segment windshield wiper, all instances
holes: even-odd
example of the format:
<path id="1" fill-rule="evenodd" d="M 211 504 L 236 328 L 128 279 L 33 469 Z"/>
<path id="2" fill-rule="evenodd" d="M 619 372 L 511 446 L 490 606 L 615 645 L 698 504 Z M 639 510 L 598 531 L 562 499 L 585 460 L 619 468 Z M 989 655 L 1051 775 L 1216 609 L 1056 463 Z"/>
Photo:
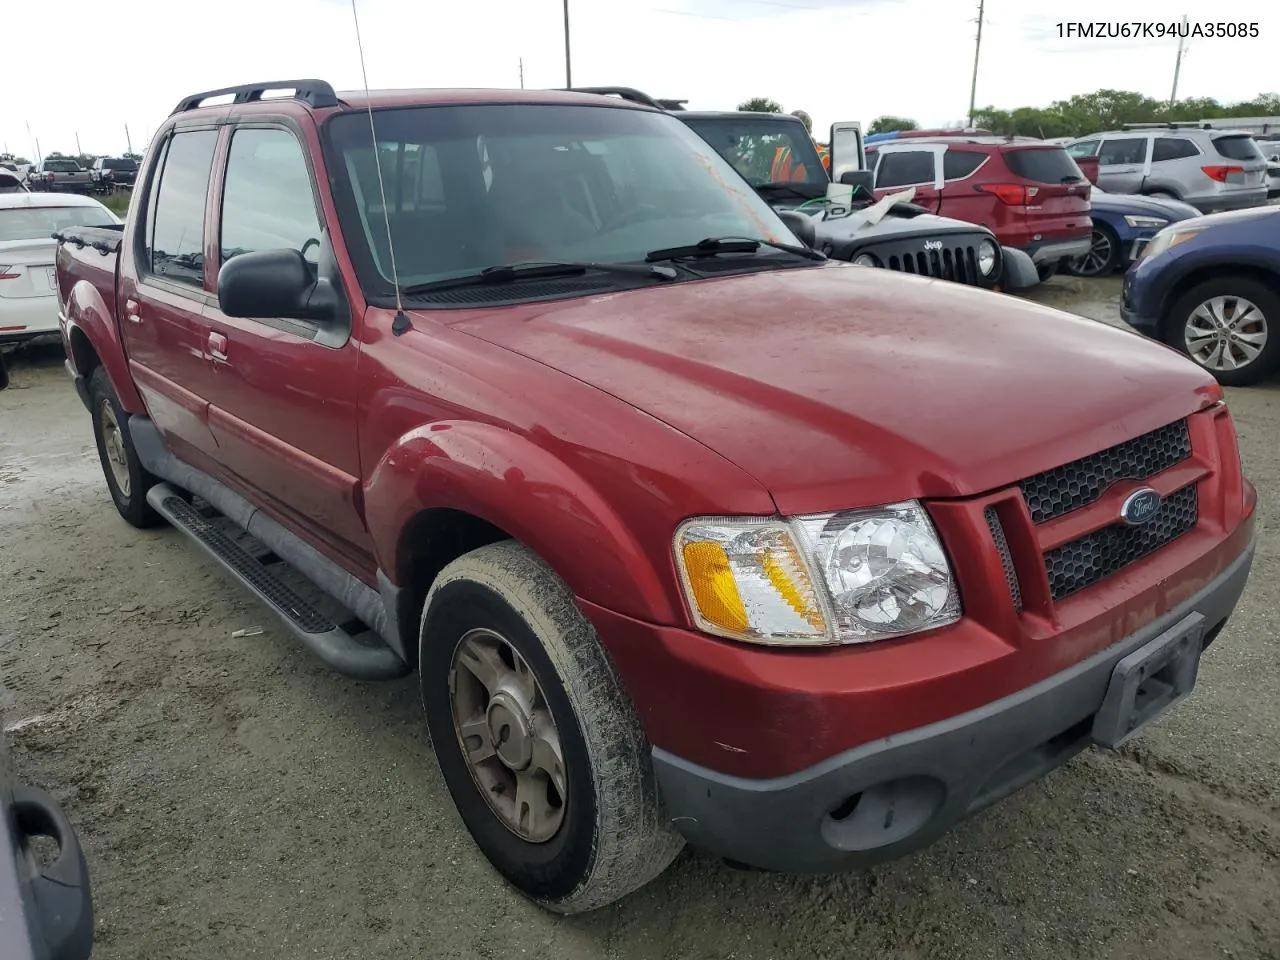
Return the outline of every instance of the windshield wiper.
<path id="1" fill-rule="evenodd" d="M 427 292 L 470 286 L 507 283 L 530 279 L 581 275 L 593 271 L 643 277 L 667 281 L 676 279 L 679 275 L 673 268 L 646 264 L 548 261 L 493 265 L 471 274 L 407 286 L 401 289 L 402 294 L 411 296 Z"/>
<path id="2" fill-rule="evenodd" d="M 714 256 L 724 253 L 757 253 L 762 245 L 816 261 L 824 261 L 828 258 L 820 252 L 805 247 L 758 238 L 720 237 L 722 238 L 706 238 L 693 244 L 653 250 L 646 254 L 645 261 L 652 262 Z"/>

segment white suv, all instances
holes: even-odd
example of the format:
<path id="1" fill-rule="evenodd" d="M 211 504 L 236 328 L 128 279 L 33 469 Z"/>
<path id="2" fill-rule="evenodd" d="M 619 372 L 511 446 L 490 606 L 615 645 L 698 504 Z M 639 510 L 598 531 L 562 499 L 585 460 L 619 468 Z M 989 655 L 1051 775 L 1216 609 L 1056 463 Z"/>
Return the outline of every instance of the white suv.
<path id="1" fill-rule="evenodd" d="M 1267 202 L 1267 161 L 1248 132 L 1153 125 L 1095 134 L 1072 141 L 1066 148 L 1074 158 L 1098 157 L 1098 186 L 1110 193 L 1171 197 L 1188 203 L 1205 213 L 1252 207 Z"/>

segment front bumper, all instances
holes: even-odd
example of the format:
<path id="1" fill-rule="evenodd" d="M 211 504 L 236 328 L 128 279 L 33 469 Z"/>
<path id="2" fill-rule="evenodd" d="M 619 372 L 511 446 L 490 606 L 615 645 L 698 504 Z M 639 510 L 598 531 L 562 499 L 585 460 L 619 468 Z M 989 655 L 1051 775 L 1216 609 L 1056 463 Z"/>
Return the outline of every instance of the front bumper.
<path id="1" fill-rule="evenodd" d="M 671 822 L 695 847 L 756 867 L 789 872 L 829 872 L 895 858 L 928 845 L 959 822 L 1044 775 L 1095 741 L 1113 743 L 1112 678 L 1121 660 L 1165 642 L 1173 628 L 1193 624 L 1194 657 L 1215 638 L 1233 610 L 1245 586 L 1254 555 L 1254 542 L 1213 580 L 1185 602 L 1100 653 L 1015 694 L 950 719 L 868 743 L 793 774 L 767 781 L 723 775 L 655 748 L 653 755 L 656 773 Z"/>

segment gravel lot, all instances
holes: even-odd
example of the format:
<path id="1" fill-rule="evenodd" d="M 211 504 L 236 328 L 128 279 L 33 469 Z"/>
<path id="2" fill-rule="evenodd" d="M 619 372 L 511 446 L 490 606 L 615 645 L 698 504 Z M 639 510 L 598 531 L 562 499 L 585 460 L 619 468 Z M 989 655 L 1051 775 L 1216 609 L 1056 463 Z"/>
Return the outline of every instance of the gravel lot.
<path id="1" fill-rule="evenodd" d="M 32 352 L 14 364 L 12 389 L 0 396 L 0 711 L 20 774 L 54 793 L 82 832 L 94 878 L 99 960 L 239 957 L 338 958 L 831 958 L 1280 958 L 1280 626 L 1276 625 L 1278 536 L 1265 533 L 1248 592 L 1231 625 L 1205 658 L 1196 696 L 1120 755 L 1092 751 L 971 822 L 922 855 L 865 873 L 806 879 L 735 870 L 689 851 L 657 882 L 613 908 L 570 920 L 546 915 L 507 889 L 472 847 L 436 771 L 412 679 L 387 685 L 358 684 L 330 673 L 284 634 L 268 614 L 174 531 L 137 532 L 117 519 L 101 477 L 88 421 L 54 351 Z M 1230 392 L 1249 474 L 1259 486 L 1263 521 L 1274 531 L 1280 485 L 1280 389 L 1279 385 Z M 1054 278 L 1034 298 L 1105 321 L 1116 317 L 1119 282 Z M 262 634 L 235 639 L 231 632 L 256 625 Z"/>

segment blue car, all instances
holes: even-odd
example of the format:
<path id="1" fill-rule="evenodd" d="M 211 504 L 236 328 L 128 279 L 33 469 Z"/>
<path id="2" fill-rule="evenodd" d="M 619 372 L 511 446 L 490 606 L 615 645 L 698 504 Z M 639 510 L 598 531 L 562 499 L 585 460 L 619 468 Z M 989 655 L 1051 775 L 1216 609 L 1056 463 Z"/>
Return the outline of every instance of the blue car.
<path id="1" fill-rule="evenodd" d="M 1269 377 L 1280 365 L 1280 206 L 1268 206 L 1204 216 L 1168 226 L 1155 235 L 1147 245 L 1142 258 L 1129 268 L 1124 278 L 1121 311 L 1124 321 L 1140 333 L 1163 341 L 1184 352 L 1226 386 L 1247 386 Z"/>
<path id="2" fill-rule="evenodd" d="M 1071 262 L 1068 271 L 1078 276 L 1091 277 L 1106 276 L 1138 259 L 1144 246 L 1158 231 L 1171 223 L 1184 221 L 1202 214 L 1194 207 L 1177 199 L 1110 193 L 1094 186 L 1090 196 L 1093 227 L 1092 244 L 1089 253 Z"/>

